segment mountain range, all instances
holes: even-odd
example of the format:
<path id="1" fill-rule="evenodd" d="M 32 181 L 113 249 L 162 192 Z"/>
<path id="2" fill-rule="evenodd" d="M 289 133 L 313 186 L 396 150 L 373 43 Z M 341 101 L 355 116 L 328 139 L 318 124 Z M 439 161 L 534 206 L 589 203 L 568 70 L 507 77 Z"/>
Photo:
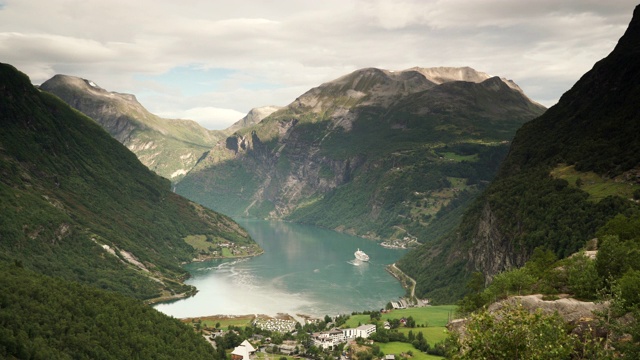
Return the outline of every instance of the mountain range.
<path id="1" fill-rule="evenodd" d="M 466 290 L 462 285 L 474 271 L 482 273 L 487 283 L 500 272 L 522 266 L 536 247 L 551 250 L 561 259 L 586 246 L 587 242 L 595 237 L 596 230 L 617 215 L 627 215 L 637 210 L 640 193 L 640 64 L 637 60 L 640 53 L 640 11 L 637 7 L 632 21 L 615 48 L 606 58 L 598 62 L 552 107 L 541 116 L 523 125 L 518 131 L 494 181 L 468 208 L 459 227 L 447 235 L 408 254 L 397 265 L 417 280 L 417 294 L 446 302 L 459 298 Z"/>
<path id="2" fill-rule="evenodd" d="M 544 112 L 543 107 L 530 101 L 514 83 L 467 68 L 415 68 L 397 72 L 369 68 L 359 70 L 310 90 L 285 107 L 275 112 L 257 124 L 237 130 L 211 151 L 176 186 L 177 192 L 208 207 L 227 214 L 286 220 L 317 225 L 375 239 L 413 239 L 424 242 L 429 235 L 429 225 L 438 217 L 443 217 L 474 196 L 492 178 L 518 126 Z"/>
<path id="3" fill-rule="evenodd" d="M 248 245 L 258 254 L 258 247 L 244 230 L 229 218 L 183 198 L 171 191 L 170 182 L 149 170 L 128 150 L 105 131 L 93 120 L 72 109 L 57 97 L 33 87 L 27 77 L 9 65 L 0 64 L 0 189 L 0 261 L 16 263 L 44 274 L 86 283 L 141 299 L 192 293 L 196 289 L 181 282 L 189 275 L 180 265 L 202 255 L 202 250 L 187 242 L 198 237 L 213 247 L 222 242 Z"/>
<path id="4" fill-rule="evenodd" d="M 186 135 L 188 122 L 160 119 L 149 114 L 132 96 L 103 90 L 89 80 L 58 75 L 41 85 L 41 89 L 53 93 L 75 108 L 95 119 L 117 139 L 127 146 L 151 169 L 173 180 L 176 192 L 215 210 L 231 215 L 283 219 L 314 224 L 377 239 L 414 239 L 420 241 L 449 229 L 460 216 L 455 210 L 479 193 L 492 177 L 506 151 L 510 139 L 521 124 L 545 111 L 543 107 L 529 100 L 515 83 L 467 68 L 441 68 L 415 68 L 396 72 L 372 68 L 360 70 L 310 90 L 285 108 L 269 107 L 252 110 L 246 117 L 224 131 L 207 131 L 194 126 L 192 135 Z M 450 212 L 450 220 L 439 222 L 446 225 L 426 230 L 435 218 L 446 218 Z M 176 136 L 172 129 L 179 128 L 185 131 Z M 167 152 L 168 142 L 177 145 Z M 343 201 L 345 194 L 351 195 L 347 201 Z"/>
<path id="5" fill-rule="evenodd" d="M 196 202 L 230 215 L 281 219 L 317 225 L 370 238 L 424 244 L 401 260 L 398 266 L 418 280 L 418 295 L 449 302 L 461 296 L 466 290 L 459 286 L 474 270 L 483 273 L 488 283 L 496 273 L 524 264 L 536 246 L 550 248 L 561 258 L 579 249 L 606 220 L 629 207 L 637 172 L 635 123 L 617 115 L 610 120 L 609 108 L 621 109 L 629 95 L 614 98 L 607 89 L 636 91 L 623 81 L 627 76 L 607 72 L 604 59 L 549 111 L 529 99 L 514 82 L 467 68 L 413 68 L 398 72 L 373 68 L 361 69 L 307 91 L 286 107 L 254 111 L 225 131 L 209 132 L 209 137 L 199 143 L 199 157 L 187 166 L 172 169 L 175 191 Z M 86 97 L 98 91 L 107 104 L 113 96 L 133 100 L 132 96 L 104 91 L 88 80 L 56 76 L 40 87 L 62 97 L 67 103 L 90 115 L 96 108 Z M 635 51 L 623 38 L 608 62 L 632 67 L 620 54 Z M 105 128 L 118 124 L 118 118 L 101 111 Z M 137 146 L 129 146 L 142 159 L 146 158 Z M 146 132 L 162 133 L 145 124 Z M 131 115 L 130 123 L 145 117 Z M 158 163 L 171 156 L 157 155 Z M 626 67 L 609 65 L 619 70 Z M 608 186 L 613 182 L 624 186 Z"/>

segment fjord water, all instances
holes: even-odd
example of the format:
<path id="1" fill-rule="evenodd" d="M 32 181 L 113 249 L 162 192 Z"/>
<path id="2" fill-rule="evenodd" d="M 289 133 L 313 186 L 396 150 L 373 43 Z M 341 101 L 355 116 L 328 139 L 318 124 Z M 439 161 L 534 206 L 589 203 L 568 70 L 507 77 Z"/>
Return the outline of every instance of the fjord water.
<path id="1" fill-rule="evenodd" d="M 194 297 L 169 303 L 158 304 L 154 307 L 164 313 L 181 318 L 222 314 L 229 315 L 263 314 L 274 315 L 278 313 L 301 314 L 319 316 L 341 314 L 381 308 L 389 301 L 405 294 L 400 283 L 385 270 L 386 266 L 396 261 L 404 254 L 405 250 L 385 248 L 372 241 L 316 227 L 282 222 L 236 219 L 264 250 L 264 254 L 253 258 L 229 260 L 219 260 L 190 264 L 185 267 L 193 275 L 186 283 L 196 286 L 199 291 Z M 355 260 L 354 253 L 359 247 L 371 257 L 367 264 Z"/>

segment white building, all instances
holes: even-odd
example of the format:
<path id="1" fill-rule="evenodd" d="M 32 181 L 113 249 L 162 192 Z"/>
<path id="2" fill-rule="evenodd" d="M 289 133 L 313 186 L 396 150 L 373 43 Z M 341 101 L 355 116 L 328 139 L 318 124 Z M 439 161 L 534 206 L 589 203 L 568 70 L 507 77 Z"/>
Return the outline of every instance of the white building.
<path id="1" fill-rule="evenodd" d="M 372 324 L 368 324 L 366 325 L 362 325 L 356 328 L 352 328 L 344 329 L 342 331 L 346 339 L 352 339 L 360 337 L 363 338 L 368 338 L 370 334 L 376 332 L 376 326 Z"/>
<path id="2" fill-rule="evenodd" d="M 250 359 L 250 355 L 254 354 L 256 350 L 247 340 L 244 340 L 241 344 L 234 349 L 231 354 L 231 358 L 234 360 L 248 360 Z"/>
<path id="3" fill-rule="evenodd" d="M 324 349 L 328 349 L 346 341 L 343 331 L 337 329 L 333 329 L 325 332 L 315 333 L 312 336 L 313 342 L 315 346 L 320 347 Z"/>

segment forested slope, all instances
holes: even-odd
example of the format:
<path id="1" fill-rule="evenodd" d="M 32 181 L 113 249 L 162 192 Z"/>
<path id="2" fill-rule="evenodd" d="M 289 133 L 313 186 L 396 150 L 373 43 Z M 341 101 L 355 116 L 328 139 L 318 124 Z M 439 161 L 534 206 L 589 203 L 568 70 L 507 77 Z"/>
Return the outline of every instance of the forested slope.
<path id="1" fill-rule="evenodd" d="M 171 192 L 169 181 L 151 172 L 129 151 L 92 120 L 74 110 L 54 96 L 34 89 L 27 77 L 9 65 L 0 64 L 0 231 L 0 260 L 9 261 L 19 260 L 25 267 L 42 273 L 79 281 L 139 298 L 150 298 L 193 290 L 180 282 L 188 275 L 180 265 L 193 259 L 198 252 L 183 239 L 190 235 L 202 235 L 213 241 L 226 241 L 257 246 L 244 230 L 229 218 L 206 209 Z"/>
<path id="2" fill-rule="evenodd" d="M 0 341 L 0 357 L 4 359 L 40 359 L 45 360 L 74 359 L 217 359 L 215 351 L 203 338 L 178 320 L 171 318 L 136 300 L 114 293 L 101 290 L 56 278 L 44 276 L 15 265 L 0 263 Z"/>
<path id="3" fill-rule="evenodd" d="M 627 31 L 611 54 L 598 63 L 575 84 L 573 88 L 563 95 L 559 102 L 540 117 L 527 123 L 517 132 L 507 157 L 496 178 L 465 214 L 461 226 L 448 235 L 409 254 L 400 261 L 398 266 L 418 280 L 418 294 L 443 301 L 453 301 L 465 292 L 464 283 L 470 273 L 480 270 L 488 281 L 502 270 L 522 266 L 536 247 L 543 247 L 552 251 L 560 258 L 570 255 L 595 236 L 596 229 L 618 214 L 630 214 L 637 204 L 633 197 L 640 187 L 640 72 L 640 15 L 637 10 Z"/>

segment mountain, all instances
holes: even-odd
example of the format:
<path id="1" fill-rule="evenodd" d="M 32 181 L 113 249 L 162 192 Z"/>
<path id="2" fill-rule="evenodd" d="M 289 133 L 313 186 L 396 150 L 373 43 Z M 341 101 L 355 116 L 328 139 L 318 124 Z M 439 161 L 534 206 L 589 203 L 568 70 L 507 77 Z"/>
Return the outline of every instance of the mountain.
<path id="1" fill-rule="evenodd" d="M 274 112 L 257 124 L 239 129 L 217 145 L 176 186 L 176 192 L 215 210 L 228 214 L 282 219 L 313 224 L 373 238 L 425 240 L 450 228 L 459 220 L 459 209 L 492 179 L 514 133 L 523 123 L 541 114 L 545 109 L 527 98 L 513 82 L 467 68 L 414 68 L 403 71 L 391 71 L 373 68 L 362 69 L 311 89 L 287 106 Z"/>
<path id="2" fill-rule="evenodd" d="M 40 89 L 56 95 L 68 104 L 96 121 L 115 138 L 136 154 L 142 163 L 158 174 L 175 182 L 185 175 L 197 162 L 223 135 L 220 131 L 207 130 L 194 121 L 186 120 L 165 119 L 150 113 L 137 100 L 134 95 L 106 91 L 90 80 L 64 75 L 56 75 L 41 85 Z"/>
<path id="3" fill-rule="evenodd" d="M 584 246 L 586 242 L 594 237 L 597 229 L 618 214 L 627 215 L 637 207 L 640 194 L 640 79 L 640 8 L 636 8 L 629 27 L 611 54 L 599 62 L 562 96 L 558 103 L 538 118 L 525 124 L 518 130 L 508 154 L 496 178 L 465 214 L 461 225 L 447 236 L 407 254 L 397 266 L 418 281 L 417 294 L 443 301 L 450 301 L 460 297 L 465 291 L 462 285 L 472 271 L 482 272 L 487 283 L 496 274 L 504 270 L 522 266 L 538 246 L 552 251 L 560 258 L 566 257 Z"/>
<path id="4" fill-rule="evenodd" d="M 193 292 L 193 288 L 182 283 L 188 274 L 180 265 L 204 254 L 213 255 L 196 243 L 202 242 L 213 248 L 224 242 L 248 245 L 257 253 L 259 248 L 242 228 L 229 218 L 204 208 L 171 192 L 169 181 L 151 172 L 129 151 L 92 120 L 69 107 L 57 97 L 33 87 L 27 77 L 9 65 L 0 64 L 0 204 L 0 262 L 16 262 L 27 268 L 45 274 L 91 284 L 97 287 L 144 299 Z"/>
<path id="5" fill-rule="evenodd" d="M 169 317 L 138 301 L 121 295 L 53 277 L 44 276 L 17 266 L 0 263 L 0 319 L 0 358 L 9 359 L 223 359 L 205 339 L 177 319 Z"/>
<path id="6" fill-rule="evenodd" d="M 265 106 L 263 107 L 255 108 L 251 109 L 247 115 L 232 125 L 228 128 L 224 130 L 225 133 L 232 134 L 237 131 L 243 128 L 254 125 L 258 123 L 276 111 L 281 109 L 283 107 L 273 106 Z"/>

